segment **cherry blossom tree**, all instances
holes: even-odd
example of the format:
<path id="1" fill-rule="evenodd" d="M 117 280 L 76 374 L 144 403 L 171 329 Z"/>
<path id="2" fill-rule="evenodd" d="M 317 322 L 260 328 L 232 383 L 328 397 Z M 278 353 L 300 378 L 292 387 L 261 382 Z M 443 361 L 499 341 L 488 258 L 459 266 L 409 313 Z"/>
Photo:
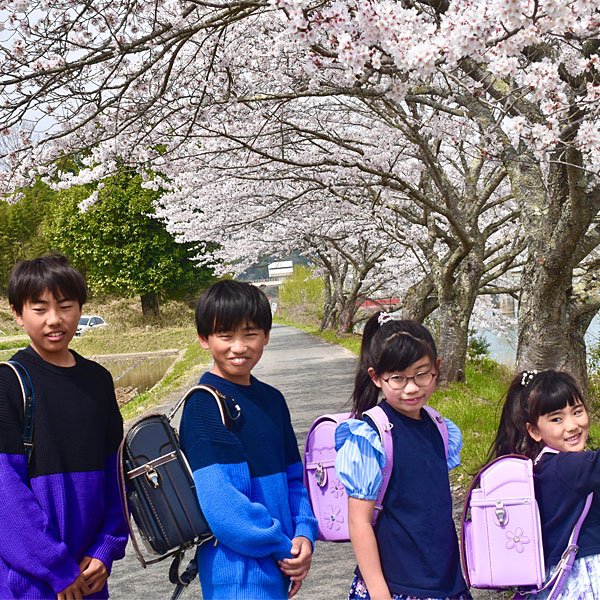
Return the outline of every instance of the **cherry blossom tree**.
<path id="1" fill-rule="evenodd" d="M 442 322 L 440 348 L 445 359 L 441 380 L 464 379 L 469 320 L 480 285 L 488 285 L 512 266 L 524 248 L 522 237 L 513 234 L 517 212 L 505 182 L 507 173 L 501 163 L 487 159 L 478 148 L 479 133 L 465 129 L 460 136 L 447 134 L 465 127 L 461 118 L 446 126 L 430 111 L 375 100 L 310 102 L 300 99 L 268 112 L 253 111 L 219 128 L 214 123 L 201 142 L 211 185 L 200 179 L 192 192 L 186 175 L 164 183 L 174 190 L 163 197 L 164 209 L 160 214 L 174 231 L 189 241 L 209 227 L 218 232 L 224 261 L 242 266 L 240 251 L 249 259 L 248 244 L 225 243 L 234 230 L 244 239 L 260 240 L 260 253 L 272 253 L 274 247 L 297 248 L 310 239 L 312 256 L 326 271 L 333 285 L 332 304 L 338 315 L 338 330 L 345 331 L 350 327 L 358 299 L 375 285 L 403 298 L 408 288 L 415 291 L 422 281 L 431 284 L 423 296 L 409 295 L 413 316 L 421 319 L 434 307 L 439 307 Z M 344 282 L 351 266 L 350 284 Z"/>
<path id="2" fill-rule="evenodd" d="M 393 3 L 371 1 L 308 3 L 301 0 L 280 0 L 277 4 L 287 15 L 289 33 L 311 53 L 316 77 L 341 71 L 349 87 L 382 92 L 399 100 L 442 103 L 447 112 L 459 111 L 491 132 L 491 151 L 502 161 L 510 177 L 514 196 L 520 208 L 528 250 L 528 261 L 524 267 L 519 312 L 518 368 L 553 367 L 569 369 L 581 381 L 585 381 L 585 348 L 582 335 L 598 307 L 596 286 L 590 279 L 587 259 L 599 243 L 596 225 L 600 196 L 598 179 L 600 150 L 600 91 L 599 50 L 600 14 L 597 3 L 589 0 L 515 0 L 496 2 L 469 0 L 436 3 L 415 1 Z"/>
<path id="3" fill-rule="evenodd" d="M 6 131 L 24 119 L 34 125 L 19 147 L 3 157 L 12 169 L 0 172 L 0 183 L 6 191 L 31 180 L 35 170 L 54 174 L 56 156 L 86 151 L 86 168 L 74 176 L 62 175 L 62 185 L 80 184 L 111 174 L 122 156 L 135 168 L 164 174 L 164 180 L 150 183 L 171 190 L 170 220 L 182 224 L 209 209 L 213 220 L 204 226 L 218 228 L 233 211 L 226 201 L 211 207 L 194 199 L 199 186 L 234 198 L 248 208 L 246 222 L 268 217 L 276 207 L 262 205 L 260 185 L 231 174 L 240 167 L 239 151 L 247 151 L 247 167 L 281 188 L 268 194 L 288 202 L 319 196 L 349 198 L 354 187 L 366 210 L 370 196 L 389 209 L 397 201 L 417 203 L 411 190 L 425 184 L 447 202 L 453 190 L 423 156 L 406 156 L 405 148 L 419 144 L 398 134 L 398 110 L 390 120 L 386 107 L 393 105 L 431 118 L 430 140 L 442 140 L 460 122 L 459 135 L 470 126 L 471 163 L 483 158 L 492 172 L 502 165 L 520 216 L 528 254 L 520 285 L 518 367 L 562 367 L 584 379 L 583 330 L 599 306 L 594 271 L 598 235 L 600 133 L 599 12 L 596 0 L 469 0 L 388 2 L 383 0 L 273 0 L 269 2 L 100 2 L 93 5 L 64 0 L 53 3 L 1 0 L 0 129 Z M 450 218 L 465 228 L 457 202 L 449 202 L 431 245 L 444 244 Z M 474 195 L 466 181 L 464 197 L 479 198 L 486 188 L 481 179 Z M 279 135 L 262 135 L 262 124 L 279 124 Z M 434 270 L 423 279 L 436 287 L 443 280 Z M 501 243 L 501 231 L 489 231 L 489 247 Z M 413 181 L 425 164 L 429 181 Z M 232 228 L 228 235 L 242 239 L 241 229 Z M 484 231 L 489 224 L 483 216 L 476 222 Z M 399 165 L 389 180 L 390 163 Z M 425 237 L 433 230 L 419 224 Z M 457 159 L 444 150 L 447 162 Z M 423 275 L 405 283 L 417 284 Z"/>

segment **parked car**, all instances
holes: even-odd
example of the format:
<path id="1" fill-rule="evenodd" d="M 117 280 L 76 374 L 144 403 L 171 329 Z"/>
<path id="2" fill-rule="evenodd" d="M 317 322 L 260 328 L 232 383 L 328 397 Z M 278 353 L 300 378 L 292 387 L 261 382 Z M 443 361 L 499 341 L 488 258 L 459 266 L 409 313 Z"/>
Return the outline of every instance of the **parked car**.
<path id="1" fill-rule="evenodd" d="M 100 327 L 107 327 L 108 325 L 101 316 L 93 315 L 82 315 L 79 321 L 75 336 L 79 336 L 86 331 Z"/>

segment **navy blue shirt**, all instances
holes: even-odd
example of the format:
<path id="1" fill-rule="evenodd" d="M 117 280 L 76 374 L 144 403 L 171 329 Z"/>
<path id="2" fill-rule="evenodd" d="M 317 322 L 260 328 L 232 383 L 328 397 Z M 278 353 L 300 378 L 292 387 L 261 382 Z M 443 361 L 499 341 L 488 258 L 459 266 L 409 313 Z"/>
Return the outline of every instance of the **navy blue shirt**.
<path id="1" fill-rule="evenodd" d="M 534 469 L 534 481 L 536 497 L 540 512 L 545 559 L 547 567 L 558 563 L 566 547 L 573 528 L 583 509 L 587 495 L 591 492 L 595 492 L 592 505 L 581 530 L 578 542 L 579 548 L 578 557 L 600 554 L 600 451 L 587 451 L 583 452 L 561 452 L 557 454 L 545 453 Z"/>
<path id="2" fill-rule="evenodd" d="M 422 409 L 422 420 L 415 420 L 396 411 L 384 401 L 380 404 L 393 424 L 394 465 L 390 481 L 383 502 L 383 509 L 374 528 L 384 577 L 391 593 L 437 598 L 457 595 L 468 590 L 461 571 L 457 536 L 452 516 L 452 502 L 443 440 L 435 424 Z"/>

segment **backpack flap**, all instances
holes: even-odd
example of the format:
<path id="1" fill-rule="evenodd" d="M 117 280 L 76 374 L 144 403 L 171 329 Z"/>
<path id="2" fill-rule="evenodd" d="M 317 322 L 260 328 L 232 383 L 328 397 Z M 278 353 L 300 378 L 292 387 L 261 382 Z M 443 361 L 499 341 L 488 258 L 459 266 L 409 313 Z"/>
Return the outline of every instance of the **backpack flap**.
<path id="1" fill-rule="evenodd" d="M 472 587 L 487 588 L 526 587 L 532 589 L 542 587 L 545 571 L 539 511 L 535 500 L 532 461 L 522 456 L 512 455 L 502 457 L 491 463 L 476 477 L 466 499 L 462 533 L 462 560 L 467 581 Z"/>
<path id="2" fill-rule="evenodd" d="M 124 459 L 128 491 L 128 497 L 132 514 L 148 550 L 156 554 L 164 554 L 182 545 L 189 545 L 212 536 L 199 505 L 190 467 L 177 442 L 176 435 L 166 415 L 156 414 L 144 418 L 133 426 L 126 436 L 124 446 L 125 454 Z"/>
<path id="3" fill-rule="evenodd" d="M 335 449 L 335 431 L 338 424 L 350 418 L 350 413 L 340 413 L 336 414 L 323 415 L 314 422 L 308 434 L 304 454 L 304 484 L 307 489 L 312 508 L 319 525 L 319 532 L 318 539 L 326 541 L 348 541 L 349 537 L 347 520 L 348 504 L 347 494 L 343 485 L 338 478 L 334 466 L 337 453 Z"/>

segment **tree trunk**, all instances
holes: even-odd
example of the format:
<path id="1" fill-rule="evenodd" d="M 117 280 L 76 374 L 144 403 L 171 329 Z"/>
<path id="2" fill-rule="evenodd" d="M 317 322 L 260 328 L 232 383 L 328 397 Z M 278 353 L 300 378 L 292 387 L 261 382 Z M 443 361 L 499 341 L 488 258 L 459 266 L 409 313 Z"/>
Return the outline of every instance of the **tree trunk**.
<path id="1" fill-rule="evenodd" d="M 158 295 L 154 292 L 150 292 L 141 295 L 142 312 L 144 317 L 155 317 L 159 316 L 159 302 Z"/>
<path id="2" fill-rule="evenodd" d="M 441 385 L 457 381 L 465 381 L 465 371 L 468 343 L 468 325 L 470 314 L 466 315 L 461 306 L 451 305 L 440 306 L 440 337 L 438 351 L 441 360 L 440 373 L 438 381 Z"/>
<path id="3" fill-rule="evenodd" d="M 443 385 L 457 381 L 465 381 L 465 373 L 468 345 L 468 334 L 469 324 L 483 270 L 483 249 L 477 246 L 472 249 L 468 256 L 463 259 L 452 277 L 451 273 L 446 274 L 449 280 L 438 290 L 440 321 L 440 335 L 438 353 L 441 359 L 440 375 L 437 382 Z"/>
<path id="4" fill-rule="evenodd" d="M 432 272 L 439 302 L 440 326 L 440 337 L 438 345 L 438 354 L 442 361 L 438 381 L 441 385 L 465 380 L 465 368 L 467 360 L 467 351 L 469 344 L 469 323 L 477 295 L 484 265 L 484 250 L 485 242 L 480 236 L 472 235 L 475 243 L 459 252 L 448 255 Z"/>
<path id="5" fill-rule="evenodd" d="M 352 298 L 344 297 L 342 302 L 337 306 L 339 307 L 338 314 L 337 335 L 339 336 L 351 332 L 353 325 L 354 317 L 356 314 L 357 309 L 356 304 L 356 299 Z"/>
<path id="6" fill-rule="evenodd" d="M 552 369 L 566 370 L 574 376 L 583 389 L 587 387 L 587 371 L 584 335 L 594 313 L 591 306 L 582 306 L 573 293 L 573 270 L 587 253 L 582 249 L 584 236 L 598 211 L 598 194 L 587 194 L 582 181 L 584 172 L 576 167 L 577 157 L 570 155 L 571 166 L 552 164 L 547 179 L 549 185 L 543 186 L 544 178 L 535 159 L 521 155 L 512 167 L 511 174 L 513 192 L 520 205 L 524 229 L 528 237 L 528 258 L 522 272 L 518 322 L 517 370 Z"/>
<path id="7" fill-rule="evenodd" d="M 545 270 L 539 269 L 532 258 L 524 270 L 518 321 L 517 371 L 530 370 L 558 369 L 570 373 L 577 381 L 585 393 L 587 386 L 587 368 L 585 334 L 596 312 L 595 307 L 580 307 L 572 297 L 570 285 L 573 274 L 569 271 L 562 273 L 549 273 Z"/>
<path id="8" fill-rule="evenodd" d="M 337 304 L 338 316 L 338 321 L 337 334 L 338 336 L 352 331 L 354 324 L 354 320 L 358 311 L 358 299 L 362 289 L 363 283 L 362 279 L 356 279 L 347 294 L 340 291 L 337 296 L 338 300 Z"/>
<path id="9" fill-rule="evenodd" d="M 330 276 L 324 277 L 325 287 L 325 300 L 320 327 L 320 331 L 323 331 L 327 329 L 333 329 L 335 326 L 335 319 L 336 315 L 335 306 L 335 300 L 332 293 Z"/>
<path id="10" fill-rule="evenodd" d="M 435 296 L 435 290 L 433 281 L 430 275 L 426 275 L 423 279 L 410 287 L 406 293 L 400 311 L 403 319 L 411 319 L 422 323 L 438 306 L 438 302 Z"/>

